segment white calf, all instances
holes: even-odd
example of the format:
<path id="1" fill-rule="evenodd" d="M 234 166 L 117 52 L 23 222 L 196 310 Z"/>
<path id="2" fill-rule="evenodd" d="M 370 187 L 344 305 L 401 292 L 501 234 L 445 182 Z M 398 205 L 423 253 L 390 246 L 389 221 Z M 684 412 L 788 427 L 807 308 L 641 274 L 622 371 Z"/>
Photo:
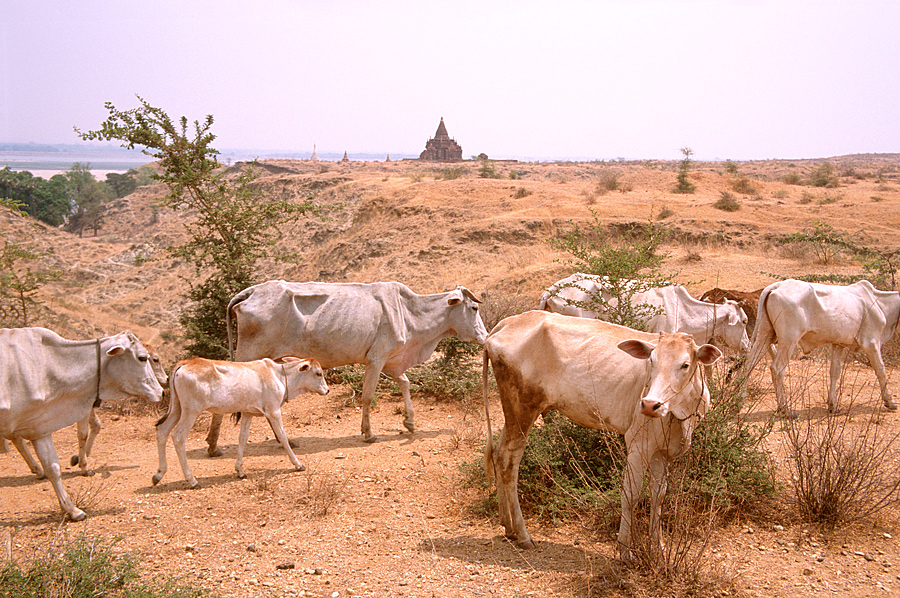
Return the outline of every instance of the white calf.
<path id="1" fill-rule="evenodd" d="M 157 438 L 159 457 L 159 470 L 151 479 L 156 486 L 166 473 L 166 441 L 170 433 L 185 479 L 193 489 L 201 486 L 193 475 L 187 462 L 185 447 L 186 437 L 198 415 L 205 410 L 218 415 L 241 413 L 241 427 L 235 468 L 240 479 L 246 477 L 242 464 L 244 448 L 248 438 L 252 416 L 265 416 L 292 463 L 299 472 L 305 469 L 291 449 L 282 424 L 281 409 L 286 401 L 302 392 L 315 392 L 324 395 L 329 391 L 320 365 L 316 360 L 285 357 L 282 363 L 277 363 L 268 358 L 249 362 L 231 362 L 194 358 L 180 362 L 173 370 L 170 382 L 171 397 L 167 414 L 157 422 Z"/>

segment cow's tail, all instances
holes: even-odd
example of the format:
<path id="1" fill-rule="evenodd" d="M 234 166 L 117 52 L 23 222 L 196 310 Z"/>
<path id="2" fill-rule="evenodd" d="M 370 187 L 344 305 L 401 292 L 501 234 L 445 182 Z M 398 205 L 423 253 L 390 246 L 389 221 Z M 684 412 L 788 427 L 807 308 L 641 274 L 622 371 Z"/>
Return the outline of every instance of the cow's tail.
<path id="1" fill-rule="evenodd" d="M 180 369 L 181 365 L 177 365 L 172 371 L 169 377 L 169 391 L 170 389 L 169 405 L 167 411 L 155 424 L 156 428 L 161 425 L 180 408 L 179 400 L 177 394 L 175 382 L 176 373 Z"/>
<path id="2" fill-rule="evenodd" d="M 751 348 L 746 360 L 742 373 L 743 380 L 746 382 L 753 370 L 761 359 L 763 355 L 776 340 L 775 330 L 768 315 L 767 306 L 767 301 L 770 294 L 773 289 L 773 284 L 764 289 L 760 295 L 757 311 L 757 318 L 751 343 Z"/>
<path id="3" fill-rule="evenodd" d="M 487 433 L 484 455 L 484 467 L 489 486 L 494 478 L 493 455 L 493 445 L 492 428 L 490 420 L 489 409 L 488 377 L 489 371 L 489 359 L 487 349 L 483 349 L 483 392 Z"/>
<path id="4" fill-rule="evenodd" d="M 231 318 L 232 309 L 239 303 L 247 299 L 252 293 L 255 287 L 249 287 L 241 291 L 232 298 L 229 302 L 226 309 L 226 325 L 228 342 L 229 358 L 232 362 L 234 360 L 233 337 L 232 333 Z"/>

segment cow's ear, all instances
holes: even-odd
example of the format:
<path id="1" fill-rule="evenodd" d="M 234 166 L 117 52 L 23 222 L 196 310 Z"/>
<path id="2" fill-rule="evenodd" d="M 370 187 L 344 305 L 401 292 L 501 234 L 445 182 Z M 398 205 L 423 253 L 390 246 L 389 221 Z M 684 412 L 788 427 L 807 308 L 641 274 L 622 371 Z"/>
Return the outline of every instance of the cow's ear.
<path id="1" fill-rule="evenodd" d="M 451 297 L 448 301 L 448 305 L 453 306 L 457 305 L 462 302 L 462 299 L 458 297 Z"/>
<path id="2" fill-rule="evenodd" d="M 310 363 L 306 360 L 299 368 L 299 372 L 304 372 L 310 369 Z"/>
<path id="3" fill-rule="evenodd" d="M 117 345 L 111 348 L 106 352 L 108 356 L 116 356 L 121 354 L 125 352 L 125 348 Z"/>
<path id="4" fill-rule="evenodd" d="M 647 342 L 635 339 L 632 339 L 620 342 L 617 346 L 619 349 L 638 359 L 649 359 L 655 346 Z"/>
<path id="5" fill-rule="evenodd" d="M 699 361 L 705 365 L 712 365 L 722 356 L 722 352 L 716 347 L 710 344 L 704 344 L 697 349 L 697 356 Z"/>

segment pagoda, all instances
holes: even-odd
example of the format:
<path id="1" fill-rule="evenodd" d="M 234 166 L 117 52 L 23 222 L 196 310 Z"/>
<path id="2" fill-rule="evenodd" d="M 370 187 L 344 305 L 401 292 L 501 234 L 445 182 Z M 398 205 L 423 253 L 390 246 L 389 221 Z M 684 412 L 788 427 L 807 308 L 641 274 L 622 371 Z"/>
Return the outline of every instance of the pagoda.
<path id="1" fill-rule="evenodd" d="M 456 141 L 449 136 L 442 117 L 434 137 L 427 141 L 425 150 L 420 155 L 419 160 L 431 161 L 448 162 L 462 161 L 462 148 Z"/>

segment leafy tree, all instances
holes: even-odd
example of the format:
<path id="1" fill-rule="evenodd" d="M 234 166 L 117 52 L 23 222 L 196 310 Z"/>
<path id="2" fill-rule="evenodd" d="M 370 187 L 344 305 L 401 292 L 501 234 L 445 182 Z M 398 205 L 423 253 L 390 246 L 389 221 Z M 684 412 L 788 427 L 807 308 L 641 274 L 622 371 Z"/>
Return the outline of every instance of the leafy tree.
<path id="1" fill-rule="evenodd" d="M 694 152 L 689 148 L 681 148 L 681 151 L 684 156 L 679 165 L 679 171 L 677 177 L 678 182 L 674 190 L 675 193 L 688 194 L 693 194 L 697 186 L 690 182 L 688 177 L 691 166 L 691 156 Z"/>
<path id="2" fill-rule="evenodd" d="M 269 256 L 279 236 L 279 226 L 301 215 L 316 211 L 308 200 L 298 204 L 264 197 L 261 190 L 252 184 L 259 175 L 252 167 L 230 178 L 217 160 L 218 152 L 210 145 L 216 138 L 212 132 L 213 116 L 208 114 L 203 122 L 194 121 L 192 131 L 185 116 L 175 123 L 162 109 L 154 107 L 138 96 L 140 107 L 124 111 L 117 110 L 110 101 L 104 104 L 109 114 L 99 130 L 78 133 L 84 140 L 118 140 L 129 150 L 139 146 L 144 153 L 159 161 L 161 172 L 153 177 L 167 185 L 169 192 L 160 202 L 173 210 L 194 211 L 197 217 L 185 225 L 190 237 L 187 242 L 170 250 L 172 255 L 191 261 L 201 282 L 188 281 L 189 289 L 185 296 L 193 303 L 180 317 L 185 330 L 188 351 L 198 356 L 223 359 L 227 357 L 227 332 L 225 326 L 225 309 L 230 298 L 239 291 L 257 282 L 255 269 L 259 259 Z"/>
<path id="3" fill-rule="evenodd" d="M 549 243 L 556 248 L 570 253 L 574 258 L 569 261 L 575 271 L 605 277 L 603 286 L 610 299 L 605 298 L 599 293 L 590 294 L 586 301 L 567 300 L 570 304 L 602 314 L 607 321 L 643 330 L 647 321 L 659 313 L 658 308 L 648 304 L 633 304 L 632 297 L 651 288 L 671 284 L 672 276 L 662 276 L 660 269 L 667 256 L 658 252 L 665 233 L 650 220 L 645 227 L 632 226 L 615 244 L 608 238 L 596 213 L 592 212 L 593 221 L 583 226 L 574 223 L 573 229 L 554 239 L 549 239 Z M 560 285 L 556 292 L 568 286 Z"/>
<path id="4" fill-rule="evenodd" d="M 16 172 L 6 166 L 0 172 L 0 204 L 24 214 L 27 210 L 34 214 L 33 194 L 35 183 L 31 173 L 26 171 Z"/>
<path id="5" fill-rule="evenodd" d="M 59 226 L 63 224 L 71 212 L 71 206 L 69 202 L 68 187 L 68 181 L 64 174 L 56 174 L 36 187 L 34 194 L 34 210 L 33 217 L 52 226 Z"/>
<path id="6" fill-rule="evenodd" d="M 90 171 L 90 165 L 76 162 L 65 174 L 67 180 L 69 201 L 71 205 L 71 213 L 66 228 L 71 232 L 77 232 L 81 238 L 85 229 L 93 229 L 95 236 L 103 222 L 103 204 L 111 198 L 111 194 L 106 186 L 98 182 Z"/>
<path id="7" fill-rule="evenodd" d="M 0 324 L 4 327 L 24 327 L 30 324 L 29 316 L 39 304 L 35 294 L 45 282 L 58 278 L 58 273 L 44 268 L 34 269 L 25 263 L 39 262 L 41 256 L 13 243 L 5 242 L 0 251 Z"/>
<path id="8" fill-rule="evenodd" d="M 109 172 L 106 176 L 106 184 L 113 192 L 116 198 L 122 198 L 134 192 L 138 186 L 135 175 L 136 171 L 131 169 L 124 174 Z"/>

